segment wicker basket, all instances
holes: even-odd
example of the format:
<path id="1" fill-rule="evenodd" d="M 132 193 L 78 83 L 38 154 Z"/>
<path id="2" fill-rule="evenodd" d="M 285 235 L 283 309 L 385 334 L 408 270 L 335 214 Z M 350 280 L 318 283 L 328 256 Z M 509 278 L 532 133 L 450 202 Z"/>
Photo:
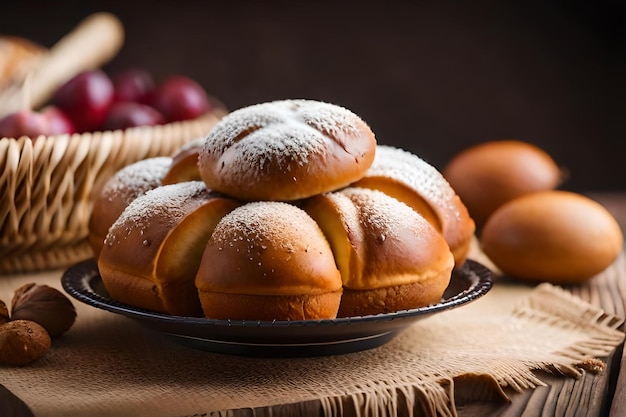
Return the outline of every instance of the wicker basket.
<path id="1" fill-rule="evenodd" d="M 126 165 L 150 157 L 171 155 L 183 144 L 203 136 L 217 123 L 224 113 L 220 110 L 192 121 L 178 122 L 160 126 L 133 128 L 122 131 L 111 131 L 36 138 L 0 139 L 0 222 L 0 274 L 23 272 L 64 267 L 92 256 L 92 252 L 87 240 L 92 198 L 112 175 Z"/>

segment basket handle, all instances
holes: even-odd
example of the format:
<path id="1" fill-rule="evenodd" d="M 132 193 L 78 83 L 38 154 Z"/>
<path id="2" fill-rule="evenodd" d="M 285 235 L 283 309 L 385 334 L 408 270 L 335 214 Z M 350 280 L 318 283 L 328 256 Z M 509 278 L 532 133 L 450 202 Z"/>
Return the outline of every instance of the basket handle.
<path id="1" fill-rule="evenodd" d="M 75 75 L 83 71 L 98 68 L 113 58 L 120 50 L 124 41 L 124 27 L 117 17 L 109 13 L 100 12 L 88 16 L 71 31 L 58 41 L 40 61 L 35 69 L 27 76 L 31 79 L 30 92 L 30 102 L 33 108 L 37 108 L 45 104 L 59 87 Z M 0 93 L 0 117 L 13 112 L 20 110 L 23 102 L 23 85 L 24 79 L 19 79 Z"/>

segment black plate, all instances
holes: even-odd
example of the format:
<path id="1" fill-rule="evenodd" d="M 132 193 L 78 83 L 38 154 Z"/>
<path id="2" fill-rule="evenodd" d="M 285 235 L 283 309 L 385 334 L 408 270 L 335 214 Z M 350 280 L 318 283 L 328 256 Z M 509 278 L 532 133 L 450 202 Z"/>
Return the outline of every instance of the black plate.
<path id="1" fill-rule="evenodd" d="M 389 341 L 402 330 L 414 322 L 436 313 L 461 306 L 486 294 L 492 287 L 491 271 L 479 263 L 469 260 L 458 270 L 453 272 L 450 283 L 440 303 L 425 307 L 385 314 L 323 320 L 275 321 L 221 320 L 167 315 L 130 306 L 111 299 L 104 288 L 95 261 L 87 260 L 71 267 L 62 275 L 62 285 L 66 292 L 78 300 L 92 306 L 135 319 L 147 327 L 172 337 L 179 343 L 198 349 L 229 354 L 261 356 L 317 356 L 353 352 L 377 347 Z"/>

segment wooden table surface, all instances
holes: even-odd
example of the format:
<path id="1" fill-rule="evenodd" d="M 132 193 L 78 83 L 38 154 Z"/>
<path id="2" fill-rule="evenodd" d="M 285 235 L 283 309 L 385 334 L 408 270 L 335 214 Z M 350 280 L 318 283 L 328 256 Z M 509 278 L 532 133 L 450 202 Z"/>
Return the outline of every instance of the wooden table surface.
<path id="1" fill-rule="evenodd" d="M 520 393 L 507 391 L 511 399 L 511 403 L 498 404 L 490 403 L 475 403 L 458 406 L 458 417 L 483 417 L 487 416 L 510 417 L 537 417 L 560 416 L 591 417 L 626 417 L 626 356 L 623 356 L 623 343 L 608 358 L 606 371 L 600 374 L 585 373 L 584 377 L 578 380 L 542 374 L 540 378 L 549 385 Z M 606 293 L 607 297 L 591 297 L 592 291 L 577 291 L 574 287 L 572 291 L 582 298 L 599 305 L 607 312 L 624 317 L 626 309 L 626 282 L 603 282 L 598 290 Z M 585 193 L 590 197 L 601 203 L 615 216 L 623 231 L 626 231 L 626 193 Z M 626 278 L 625 270 L 622 278 Z M 623 324 L 621 330 L 625 330 Z"/>
<path id="2" fill-rule="evenodd" d="M 590 417 L 604 416 L 617 417 L 626 416 L 626 358 L 623 354 L 623 343 L 608 357 L 606 371 L 598 374 L 586 373 L 582 378 L 577 379 L 541 374 L 540 378 L 548 385 L 520 393 L 506 391 L 512 401 L 499 403 L 489 402 L 472 402 L 464 405 L 462 397 L 455 399 L 459 417 L 476 417 L 480 416 L 517 417 L 579 416 Z M 619 279 L 601 281 L 581 289 L 570 289 L 578 296 L 600 306 L 608 313 L 624 317 L 626 313 L 626 260 L 624 270 Z M 617 219 L 622 228 L 626 232 L 626 192 L 624 193 L 596 193 L 588 195 L 605 206 Z M 32 417 L 28 408 L 2 386 L 0 380 L 0 417 Z"/>

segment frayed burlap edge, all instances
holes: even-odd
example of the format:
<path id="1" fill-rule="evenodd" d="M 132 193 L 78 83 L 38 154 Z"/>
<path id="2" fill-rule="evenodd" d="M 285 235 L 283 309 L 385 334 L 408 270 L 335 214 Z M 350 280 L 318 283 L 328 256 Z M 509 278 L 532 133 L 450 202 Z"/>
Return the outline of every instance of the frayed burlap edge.
<path id="1" fill-rule="evenodd" d="M 519 320 L 557 331 L 573 332 L 583 336 L 574 343 L 551 352 L 541 352 L 536 358 L 531 354 L 527 358 L 489 357 L 475 358 L 480 364 L 468 364 L 467 370 L 457 363 L 454 369 L 442 369 L 441 374 L 423 375 L 416 376 L 417 382 L 409 383 L 402 381 L 406 376 L 385 384 L 372 382 L 370 386 L 361 386 L 359 391 L 332 396 L 325 396 L 317 400 L 300 401 L 279 406 L 265 406 L 260 408 L 217 411 L 207 414 L 212 416 L 267 415 L 282 415 L 294 412 L 313 412 L 325 416 L 355 415 L 364 417 L 405 415 L 410 416 L 435 416 L 456 417 L 455 396 L 464 395 L 455 392 L 455 385 L 472 386 L 472 399 L 487 400 L 508 400 L 505 387 L 518 392 L 547 385 L 540 379 L 538 371 L 580 379 L 586 372 L 599 373 L 605 370 L 606 365 L 602 358 L 610 354 L 624 339 L 624 333 L 617 329 L 625 322 L 623 318 L 608 314 L 559 287 L 547 283 L 539 285 L 513 309 L 509 316 L 499 318 L 503 322 Z M 504 327 L 499 329 L 489 328 L 493 332 L 505 332 L 511 330 Z M 476 372 L 479 367 L 484 367 L 484 373 Z M 409 332 L 418 331 L 410 328 Z"/>

